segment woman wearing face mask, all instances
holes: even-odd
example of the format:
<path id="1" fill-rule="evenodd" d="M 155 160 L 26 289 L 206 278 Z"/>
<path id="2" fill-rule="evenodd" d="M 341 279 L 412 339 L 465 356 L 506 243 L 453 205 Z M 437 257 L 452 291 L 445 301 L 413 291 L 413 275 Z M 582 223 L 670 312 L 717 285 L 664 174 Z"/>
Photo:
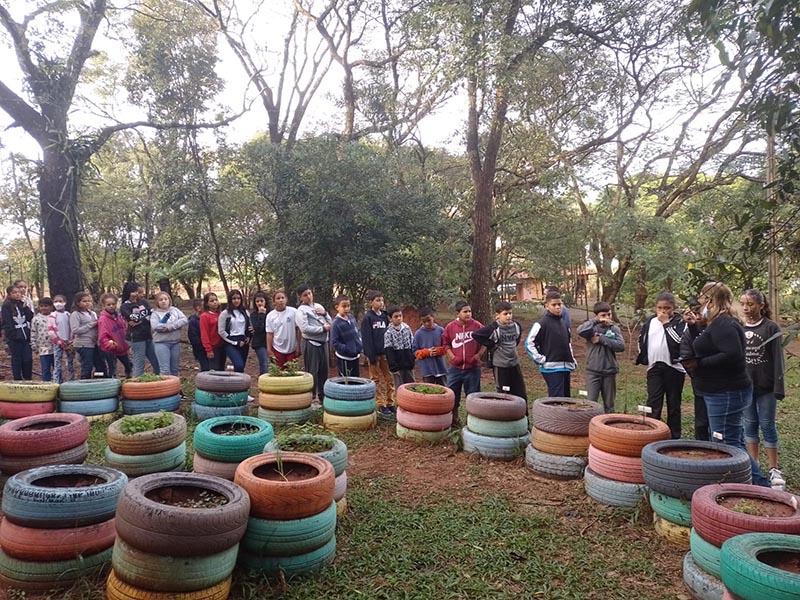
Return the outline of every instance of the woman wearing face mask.
<path id="1" fill-rule="evenodd" d="M 231 361 L 236 372 L 244 372 L 251 337 L 253 332 L 248 313 L 243 304 L 242 293 L 238 290 L 231 290 L 227 297 L 228 301 L 226 309 L 222 311 L 218 320 L 218 334 L 224 342 L 224 349 L 227 356 Z"/>

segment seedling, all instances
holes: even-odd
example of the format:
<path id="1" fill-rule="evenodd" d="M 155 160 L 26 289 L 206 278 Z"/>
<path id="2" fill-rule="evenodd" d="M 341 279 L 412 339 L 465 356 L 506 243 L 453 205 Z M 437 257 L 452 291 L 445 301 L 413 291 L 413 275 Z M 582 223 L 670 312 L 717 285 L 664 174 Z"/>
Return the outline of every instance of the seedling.
<path id="1" fill-rule="evenodd" d="M 162 410 L 157 417 L 145 417 L 137 415 L 129 415 L 122 418 L 120 426 L 121 433 L 125 435 L 131 435 L 142 432 L 154 430 L 172 425 L 173 421 L 173 414 Z"/>

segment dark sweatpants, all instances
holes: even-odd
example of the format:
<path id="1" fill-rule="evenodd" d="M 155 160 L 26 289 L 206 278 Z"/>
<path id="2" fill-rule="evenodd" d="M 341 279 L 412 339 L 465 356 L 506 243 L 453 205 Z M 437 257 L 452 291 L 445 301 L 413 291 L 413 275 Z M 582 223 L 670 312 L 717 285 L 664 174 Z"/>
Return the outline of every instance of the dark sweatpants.
<path id="1" fill-rule="evenodd" d="M 695 440 L 710 441 L 710 436 L 708 412 L 707 406 L 701 392 L 696 387 L 693 380 L 692 385 L 694 397 L 694 412 L 695 434 Z"/>
<path id="2" fill-rule="evenodd" d="M 658 362 L 647 371 L 647 405 L 652 408 L 651 417 L 660 420 L 665 396 L 667 405 L 667 423 L 670 429 L 672 439 L 679 439 L 681 435 L 681 398 L 685 378 L 685 374 L 662 362 Z"/>
<path id="3" fill-rule="evenodd" d="M 314 379 L 314 394 L 320 403 L 324 396 L 324 384 L 328 377 L 328 361 L 329 359 L 327 343 L 313 342 L 304 338 L 302 341 L 302 351 L 304 363 L 304 367 L 307 372 L 311 373 Z"/>
<path id="4" fill-rule="evenodd" d="M 510 367 L 494 367 L 494 373 L 497 391 L 501 393 L 508 393 L 522 398 L 527 400 L 526 388 L 520 365 Z"/>

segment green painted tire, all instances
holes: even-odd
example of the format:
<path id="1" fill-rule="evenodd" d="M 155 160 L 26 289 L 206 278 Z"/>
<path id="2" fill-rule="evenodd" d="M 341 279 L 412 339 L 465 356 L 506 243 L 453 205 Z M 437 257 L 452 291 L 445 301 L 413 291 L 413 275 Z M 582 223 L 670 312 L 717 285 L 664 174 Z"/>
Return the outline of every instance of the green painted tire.
<path id="1" fill-rule="evenodd" d="M 477 434 L 490 437 L 503 438 L 508 438 L 524 436 L 529 431 L 529 426 L 527 417 L 523 417 L 515 420 L 505 421 L 500 421 L 485 419 L 468 414 L 467 419 L 467 426 L 470 431 Z"/>
<path id="2" fill-rule="evenodd" d="M 305 434 L 303 435 L 293 436 L 293 440 L 300 442 L 309 441 L 332 440 L 333 445 L 331 449 L 321 452 L 311 453 L 327 460 L 332 464 L 336 477 L 340 476 L 347 468 L 348 454 L 347 447 L 343 441 L 331 435 L 321 434 Z M 279 451 L 298 451 L 284 445 L 277 439 L 272 439 L 263 449 L 264 454 Z"/>
<path id="3" fill-rule="evenodd" d="M 721 578 L 725 585 L 734 595 L 751 600 L 797 600 L 800 596 L 800 574 L 777 568 L 769 564 L 764 558 L 775 553 L 780 553 L 785 556 L 790 556 L 795 564 L 800 560 L 800 536 L 787 534 L 754 533 L 735 536 L 724 542 L 721 551 L 720 564 Z"/>
<path id="4" fill-rule="evenodd" d="M 238 462 L 262 452 L 265 445 L 273 439 L 274 433 L 272 425 L 264 420 L 247 416 L 227 416 L 208 419 L 197 425 L 194 432 L 194 450 L 206 459 L 224 462 Z M 227 435 L 215 433 L 214 429 L 236 425 L 240 425 L 258 428 L 255 432 L 244 435 Z"/>
<path id="5" fill-rule="evenodd" d="M 720 549 L 704 539 L 692 528 L 690 535 L 690 546 L 692 557 L 697 565 L 705 572 L 720 579 Z"/>
<path id="6" fill-rule="evenodd" d="M 121 380 L 114 378 L 107 379 L 85 379 L 68 381 L 61 384 L 59 390 L 59 398 L 64 401 L 84 401 L 104 399 L 105 398 L 118 397 L 121 389 Z"/>
<path id="7" fill-rule="evenodd" d="M 326 412 L 339 416 L 362 416 L 367 415 L 375 410 L 375 397 L 362 400 L 342 400 L 325 397 L 323 401 L 323 407 Z"/>
<path id="8" fill-rule="evenodd" d="M 452 431 L 449 429 L 442 431 L 422 431 L 410 429 L 403 426 L 398 423 L 396 426 L 396 436 L 400 439 L 411 441 L 420 444 L 431 444 L 439 442 L 446 439 L 451 435 Z"/>
<path id="9" fill-rule="evenodd" d="M 241 542 L 242 551 L 250 554 L 254 557 L 282 557 L 295 556 L 308 553 L 318 549 L 327 544 L 335 534 L 336 524 L 336 503 L 332 501 L 330 506 L 324 511 L 313 516 L 300 519 L 284 520 L 269 520 L 250 517 L 248 521 L 247 531 Z"/>
<path id="10" fill-rule="evenodd" d="M 165 472 L 183 469 L 186 459 L 186 443 L 182 442 L 177 446 L 168 450 L 154 454 L 136 455 L 125 455 L 116 453 L 105 447 L 105 464 L 124 473 L 130 477 L 136 477 L 152 473 Z"/>
<path id="11" fill-rule="evenodd" d="M 200 421 L 216 417 L 227 416 L 246 416 L 249 412 L 249 407 L 246 405 L 234 407 L 209 407 L 192 403 L 191 408 L 192 415 Z"/>
<path id="12" fill-rule="evenodd" d="M 0 550 L 0 576 L 7 587 L 15 588 L 30 591 L 45 591 L 51 589 L 70 587 L 79 579 L 93 574 L 101 570 L 112 559 L 112 548 L 108 549 L 98 553 L 67 560 L 45 562 L 20 560 L 8 556 Z"/>
<path id="13" fill-rule="evenodd" d="M 673 497 L 651 490 L 649 496 L 650 504 L 654 512 L 664 519 L 678 525 L 688 527 L 692 527 L 691 516 L 691 501 Z"/>
<path id="14" fill-rule="evenodd" d="M 270 575 L 275 575 L 282 571 L 288 577 L 319 571 L 334 559 L 336 547 L 336 537 L 334 536 L 323 546 L 311 552 L 294 556 L 278 557 L 261 557 L 242 551 L 239 556 L 239 563 L 244 569 L 264 573 Z"/>
<path id="15" fill-rule="evenodd" d="M 300 424 L 308 421 L 313 417 L 315 410 L 309 406 L 309 408 L 286 411 L 277 411 L 265 409 L 258 407 L 258 418 L 262 419 L 275 426 L 290 424 Z"/>
<path id="16" fill-rule="evenodd" d="M 197 405 L 212 407 L 235 407 L 247 404 L 249 396 L 249 391 L 225 393 L 217 393 L 196 389 L 194 396 L 194 401 Z"/>
<path id="17" fill-rule="evenodd" d="M 9 402 L 19 402 L 36 403 L 51 402 L 56 400 L 58 396 L 59 384 L 43 382 L 23 381 L 8 381 L 4 382 L 0 382 L 0 401 Z"/>

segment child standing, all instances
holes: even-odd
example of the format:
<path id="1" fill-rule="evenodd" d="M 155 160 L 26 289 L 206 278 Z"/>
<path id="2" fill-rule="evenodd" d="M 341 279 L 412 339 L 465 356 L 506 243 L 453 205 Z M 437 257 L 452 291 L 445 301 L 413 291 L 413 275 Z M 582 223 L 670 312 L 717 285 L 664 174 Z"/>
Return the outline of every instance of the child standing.
<path id="1" fill-rule="evenodd" d="M 228 293 L 226 310 L 222 312 L 218 321 L 217 330 L 220 337 L 223 341 L 224 352 L 231 361 L 236 372 L 244 373 L 252 332 L 248 313 L 244 307 L 241 291 L 233 289 Z"/>
<path id="2" fill-rule="evenodd" d="M 587 321 L 577 329 L 577 334 L 587 340 L 586 353 L 586 383 L 589 401 L 596 402 L 602 393 L 605 414 L 615 412 L 616 376 L 619 371 L 616 354 L 624 351 L 625 346 L 621 331 L 613 322 L 611 318 L 611 306 L 604 302 L 596 302 L 593 308 L 595 318 Z"/>
<path id="3" fill-rule="evenodd" d="M 444 358 L 445 352 L 442 340 L 444 329 L 435 322 L 435 313 L 431 308 L 425 307 L 419 310 L 421 325 L 415 333 L 413 347 L 423 382 L 445 386 L 447 370 Z"/>
<path id="4" fill-rule="evenodd" d="M 68 380 L 74 380 L 75 376 L 74 367 L 74 351 L 70 326 L 70 313 L 66 311 L 66 298 L 62 295 L 56 295 L 53 300 L 55 310 L 50 316 L 50 330 L 54 351 L 54 370 L 53 377 L 55 382 L 61 384 L 64 380 L 62 362 L 66 359 L 67 374 Z"/>
<path id="5" fill-rule="evenodd" d="M 521 339 L 521 325 L 513 319 L 513 309 L 509 301 L 499 301 L 495 308 L 495 321 L 488 325 L 474 332 L 472 338 L 479 344 L 486 347 L 491 354 L 491 361 L 494 371 L 497 392 L 513 394 L 527 400 L 526 388 L 517 353 L 517 346 Z"/>
<path id="6" fill-rule="evenodd" d="M 182 311 L 172 305 L 170 294 L 160 291 L 155 297 L 156 307 L 150 315 L 150 323 L 155 351 L 158 361 L 160 374 L 178 376 L 180 364 L 180 343 L 182 330 L 187 324 L 188 320 Z"/>
<path id="7" fill-rule="evenodd" d="M 98 328 L 98 319 L 92 308 L 92 299 L 90 294 L 86 292 L 78 292 L 73 301 L 74 310 L 70 313 L 70 328 L 72 336 L 73 345 L 78 355 L 81 367 L 81 379 L 91 379 L 95 361 L 95 356 L 97 352 Z"/>
<path id="8" fill-rule="evenodd" d="M 51 314 L 54 308 L 52 299 L 45 297 L 39 300 L 38 307 L 39 311 L 33 318 L 31 324 L 31 347 L 34 352 L 38 353 L 41 370 L 41 377 L 43 382 L 50 382 L 53 378 L 54 354 L 53 341 L 50 329 Z"/>
<path id="9" fill-rule="evenodd" d="M 30 326 L 33 317 L 33 313 L 23 301 L 20 289 L 12 285 L 6 288 L 6 297 L 0 310 L 2 329 L 8 345 L 11 358 L 13 380 L 32 380 L 32 354 L 30 344 L 31 331 Z"/>
<path id="10" fill-rule="evenodd" d="M 297 309 L 287 306 L 287 298 L 284 291 L 276 291 L 273 295 L 273 308 L 267 316 L 266 321 L 267 347 L 268 357 L 274 360 L 278 367 L 282 370 L 287 362 L 297 359 L 300 355 L 301 339 L 300 331 L 296 324 Z"/>
<path id="11" fill-rule="evenodd" d="M 106 377 L 116 378 L 117 370 L 116 363 L 117 359 L 124 366 L 126 379 L 131 377 L 132 366 L 128 356 L 129 345 L 126 339 L 127 324 L 125 319 L 117 310 L 118 297 L 110 292 L 102 295 L 100 300 L 103 308 L 98 318 L 98 346 L 101 351 L 106 353 L 107 365 Z"/>
<path id="12" fill-rule="evenodd" d="M 13 282 L 13 286 L 19 289 L 20 293 L 20 299 L 26 307 L 28 307 L 32 315 L 34 312 L 34 304 L 31 296 L 29 293 L 29 288 L 28 284 L 25 280 L 19 279 Z"/>
<path id="13" fill-rule="evenodd" d="M 777 401 L 785 397 L 784 380 L 784 359 L 782 343 L 782 333 L 779 326 L 772 320 L 769 305 L 762 292 L 754 289 L 745 291 L 740 300 L 745 320 L 744 326 L 745 338 L 745 359 L 748 373 L 753 383 L 753 400 L 744 412 L 745 441 L 749 452 L 754 461 L 759 462 L 759 427 L 763 435 L 770 471 L 770 484 L 773 489 L 785 490 L 786 481 L 778 465 L 778 435 L 776 427 L 776 413 Z"/>
<path id="14" fill-rule="evenodd" d="M 461 427 L 458 413 L 462 388 L 465 396 L 480 391 L 480 361 L 485 351 L 472 337 L 474 332 L 483 327 L 481 323 L 472 317 L 471 305 L 464 301 L 459 301 L 455 306 L 456 318 L 445 326 L 442 340 L 449 363 L 447 371 L 447 386 L 453 390 L 455 397 L 455 404 L 452 423 L 453 427 Z"/>
<path id="15" fill-rule="evenodd" d="M 313 375 L 316 400 L 321 403 L 324 396 L 324 384 L 328 376 L 328 336 L 332 326 L 331 319 L 324 308 L 319 304 L 314 302 L 313 291 L 308 285 L 301 285 L 296 290 L 299 303 L 296 315 L 296 323 L 302 335 L 302 346 L 301 351 L 304 357 L 305 370 Z"/>
<path id="16" fill-rule="evenodd" d="M 262 290 L 255 293 L 253 300 L 253 310 L 250 315 L 250 321 L 252 329 L 252 346 L 256 354 L 259 365 L 259 373 L 263 374 L 268 372 L 268 359 L 267 342 L 266 321 L 268 313 L 268 303 L 267 296 Z"/>
<path id="17" fill-rule="evenodd" d="M 154 374 L 158 375 L 160 373 L 158 360 L 154 349 L 150 319 L 151 313 L 151 307 L 145 298 L 144 289 L 136 282 L 127 282 L 123 290 L 123 302 L 120 309 L 121 314 L 127 321 L 127 330 L 126 339 L 130 342 L 132 358 L 132 377 L 139 377 L 144 373 L 145 363 L 145 357 L 149 361 Z"/>
<path id="18" fill-rule="evenodd" d="M 541 373 L 547 385 L 549 397 L 570 397 L 571 393 L 570 379 L 572 371 L 576 368 L 576 364 L 571 345 L 571 336 L 569 326 L 563 318 L 563 303 L 559 292 L 552 290 L 545 295 L 545 313 L 532 327 L 526 339 L 526 348 L 534 363 L 538 365 Z"/>
<path id="19" fill-rule="evenodd" d="M 363 349 L 362 341 L 357 322 L 350 312 L 351 305 L 349 297 L 345 295 L 339 295 L 335 301 L 337 316 L 332 320 L 331 335 L 331 341 L 337 360 L 337 365 L 340 376 L 347 377 L 359 377 L 360 372 L 359 365 L 359 357 Z"/>
<path id="20" fill-rule="evenodd" d="M 403 320 L 402 310 L 398 307 L 390 307 L 387 313 L 390 318 L 390 324 L 384 334 L 384 347 L 389 369 L 392 375 L 395 389 L 405 383 L 411 383 L 415 381 L 413 372 L 415 361 L 413 349 L 413 337 L 410 327 Z M 382 414 L 389 415 L 394 413 L 393 407 L 383 407 L 379 410 Z"/>
<path id="21" fill-rule="evenodd" d="M 200 325 L 200 316 L 203 310 L 203 300 L 199 298 L 195 298 L 192 302 L 194 312 L 188 319 L 188 340 L 193 352 L 194 357 L 198 362 L 200 371 L 209 371 L 208 360 L 202 341 Z"/>
<path id="22" fill-rule="evenodd" d="M 390 372 L 384 347 L 385 332 L 389 324 L 389 317 L 384 310 L 384 296 L 382 292 L 377 290 L 369 290 L 366 295 L 367 310 L 361 322 L 361 337 L 363 341 L 364 352 L 369 362 L 369 374 L 376 387 L 376 404 L 379 411 L 383 407 L 394 408 L 394 395 L 393 378 Z"/>
<path id="23" fill-rule="evenodd" d="M 200 316 L 200 328 L 202 344 L 204 348 L 208 362 L 207 366 L 212 370 L 223 371 L 225 368 L 226 355 L 223 347 L 224 342 L 218 332 L 218 321 L 220 316 L 219 309 L 219 301 L 217 295 L 209 292 L 204 295 L 203 302 L 203 311 Z"/>

